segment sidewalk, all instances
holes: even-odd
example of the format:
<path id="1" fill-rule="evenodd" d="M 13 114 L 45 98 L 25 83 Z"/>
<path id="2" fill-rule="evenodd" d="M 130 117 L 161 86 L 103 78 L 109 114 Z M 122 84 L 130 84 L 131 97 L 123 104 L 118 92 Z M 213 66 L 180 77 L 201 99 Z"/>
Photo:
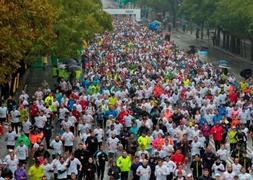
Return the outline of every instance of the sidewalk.
<path id="1" fill-rule="evenodd" d="M 224 50 L 220 48 L 216 47 L 213 46 L 211 40 L 203 39 L 203 40 L 195 38 L 194 34 L 190 35 L 192 34 L 185 33 L 178 31 L 173 31 L 172 33 L 171 40 L 175 42 L 177 46 L 179 46 L 181 49 L 188 50 L 190 45 L 194 45 L 198 47 L 204 46 L 209 48 L 209 61 L 215 64 L 218 60 L 223 59 L 228 60 L 230 64 L 231 68 L 231 72 L 234 73 L 237 78 L 241 79 L 240 75 L 239 75 L 242 70 L 248 68 L 253 68 L 253 62 L 246 59 L 244 59 Z"/>
<path id="2" fill-rule="evenodd" d="M 248 57 L 244 57 L 237 54 L 235 54 L 221 47 L 217 46 L 213 46 L 213 44 L 212 39 L 210 34 L 209 39 L 206 33 L 205 31 L 203 38 L 204 39 L 198 39 L 201 41 L 208 43 L 215 48 L 220 50 L 224 52 L 224 53 L 231 54 L 229 55 L 234 56 L 244 61 L 247 61 L 252 62 L 250 58 L 251 52 L 250 54 L 251 46 L 251 42 L 249 40 L 245 40 L 246 48 L 246 52 L 247 50 L 246 55 Z M 196 36 L 194 31 L 192 34 L 188 31 L 189 32 L 183 32 L 182 30 L 178 29 L 178 31 L 172 31 L 175 33 L 180 33 L 191 36 L 194 39 L 196 39 Z M 223 34 L 221 32 L 220 39 L 220 44 L 222 45 Z"/>
<path id="3" fill-rule="evenodd" d="M 30 97 L 31 97 L 38 88 L 39 87 L 40 87 L 43 81 L 46 80 L 48 83 L 51 89 L 53 88 L 54 82 L 52 75 L 52 69 L 51 62 L 49 59 L 49 63 L 45 69 L 41 68 L 32 68 L 30 67 L 25 74 L 21 81 L 22 81 L 22 84 L 21 89 L 23 89 L 26 85 L 26 90 Z"/>

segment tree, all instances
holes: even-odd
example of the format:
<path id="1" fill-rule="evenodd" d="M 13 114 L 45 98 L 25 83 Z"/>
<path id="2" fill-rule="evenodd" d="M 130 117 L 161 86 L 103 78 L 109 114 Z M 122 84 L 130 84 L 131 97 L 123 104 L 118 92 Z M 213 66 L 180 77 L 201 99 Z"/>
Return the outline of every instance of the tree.
<path id="1" fill-rule="evenodd" d="M 210 24 L 211 18 L 213 14 L 216 7 L 217 0 L 200 0 L 202 1 L 196 0 L 184 0 L 180 8 L 179 13 L 182 16 L 187 20 L 192 23 L 193 23 L 197 24 L 200 28 L 201 32 L 201 39 L 203 39 L 203 33 L 205 24 Z"/>
<path id="2" fill-rule="evenodd" d="M 49 4 L 47 0 L 0 0 L 0 15 L 1 13 L 0 22 L 0 64 L 1 62 L 0 71 L 0 84 L 5 84 L 12 78 L 12 74 L 16 72 L 20 65 L 20 61 L 29 60 L 33 54 L 39 55 L 43 55 L 49 47 L 51 41 L 54 36 L 53 25 L 55 21 L 55 13 L 56 11 L 53 6 Z"/>
<path id="3" fill-rule="evenodd" d="M 176 21 L 177 15 L 179 4 L 180 4 L 182 0 L 137 0 L 136 3 L 137 4 L 141 6 L 142 7 L 146 7 L 144 6 L 151 8 L 156 12 L 161 12 L 164 16 L 166 12 L 168 12 L 172 18 L 172 23 L 175 28 L 176 25 Z"/>
<path id="4" fill-rule="evenodd" d="M 253 22 L 253 15 L 252 10 L 253 6 L 253 2 L 245 0 L 246 1 L 235 0 L 229 1 L 223 0 L 219 0 L 216 10 L 214 14 L 214 19 L 215 25 L 221 28 L 223 32 L 223 47 L 231 51 L 231 52 L 240 54 L 241 39 L 249 39 L 252 43 L 251 58 L 253 61 L 253 34 L 251 29 L 251 25 Z"/>
<path id="5" fill-rule="evenodd" d="M 100 1 L 86 0 L 77 0 L 73 1 L 59 0 L 51 0 L 53 5 L 59 9 L 59 13 L 57 19 L 54 29 L 56 34 L 56 38 L 52 46 L 52 54 L 60 58 L 64 58 L 77 57 L 80 55 L 77 50 L 81 49 L 83 40 L 89 40 L 93 38 L 96 33 L 102 33 L 107 30 L 112 30 L 112 21 L 111 16 L 106 13 L 102 10 L 102 6 Z"/>
<path id="6" fill-rule="evenodd" d="M 0 85 L 6 84 L 12 78 L 12 74 L 16 72 L 22 61 L 31 62 L 35 58 L 47 55 L 55 55 L 61 58 L 78 57 L 78 52 L 81 48 L 84 40 L 90 40 L 97 33 L 102 33 L 107 30 L 112 30 L 112 20 L 110 16 L 102 10 L 102 4 L 100 0 L 76 0 L 74 1 L 58 0 L 0 0 L 0 11 L 1 15 L 0 20 L 0 64 Z"/>

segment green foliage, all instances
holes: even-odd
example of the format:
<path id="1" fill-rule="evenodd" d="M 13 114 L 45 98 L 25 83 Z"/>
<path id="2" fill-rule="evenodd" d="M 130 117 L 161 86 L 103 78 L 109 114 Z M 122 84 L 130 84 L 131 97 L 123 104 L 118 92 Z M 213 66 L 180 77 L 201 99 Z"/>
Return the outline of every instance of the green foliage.
<path id="1" fill-rule="evenodd" d="M 102 5 L 100 1 L 88 0 L 77 0 L 73 1 L 59 0 L 51 0 L 54 5 L 58 7 L 59 11 L 57 21 L 55 27 L 56 38 L 52 46 L 52 54 L 53 54 L 60 58 L 64 58 L 75 57 L 79 56 L 77 50 L 82 48 L 82 44 L 83 40 L 89 40 L 93 38 L 96 33 L 102 33 L 107 30 L 112 30 L 112 21 L 111 16 L 106 13 L 102 10 Z"/>
<path id="2" fill-rule="evenodd" d="M 201 24 L 207 23 L 213 27 L 223 31 L 226 35 L 230 35 L 232 40 L 229 42 L 232 42 L 231 46 L 235 45 L 235 38 L 240 39 L 247 39 L 251 40 L 251 59 L 253 60 L 253 0 L 184 0 L 182 5 L 180 9 L 180 14 L 184 16 L 187 20 L 196 24 Z M 234 51 L 233 46 L 231 51 Z"/>
<path id="3" fill-rule="evenodd" d="M 16 72 L 21 61 L 32 61 L 38 57 L 49 55 L 56 55 L 57 57 L 64 58 L 74 57 L 78 56 L 78 50 L 83 46 L 83 40 L 90 40 L 97 33 L 102 33 L 108 30 L 112 30 L 112 21 L 111 16 L 105 13 L 102 9 L 102 4 L 100 0 L 31 0 L 0 0 L 0 64 L 0 85 L 8 82 L 12 78 L 12 74 Z"/>
<path id="4" fill-rule="evenodd" d="M 179 14 L 189 21 L 199 24 L 203 23 L 205 21 L 207 22 L 211 20 L 212 15 L 216 7 L 217 0 L 184 0 L 179 10 Z"/>
<path id="5" fill-rule="evenodd" d="M 18 0 L 20 1 L 12 0 L 0 0 L 0 48 L 0 84 L 5 84 L 12 78 L 12 74 L 19 68 L 19 63 L 25 59 L 29 60 L 34 54 L 39 55 L 44 55 L 49 47 L 54 36 L 53 27 L 55 21 L 56 13 L 55 15 L 56 9 L 46 0 Z"/>
<path id="6" fill-rule="evenodd" d="M 252 12 L 253 5 L 253 1 L 249 0 L 191 0 L 184 0 L 180 9 L 180 14 L 184 16 L 188 20 L 194 23 L 198 24 L 202 22 L 206 22 L 214 27 L 220 27 L 224 31 L 228 32 L 230 34 L 240 38 L 246 38 L 252 36 L 253 20 L 253 10 Z"/>
<path id="7" fill-rule="evenodd" d="M 252 21 L 253 16 L 252 12 L 253 2 L 251 1 L 247 1 L 233 0 L 229 3 L 225 0 L 220 0 L 219 5 L 217 8 L 215 15 L 216 24 L 221 27 L 226 31 L 235 36 L 243 38 L 246 38 L 250 36 L 250 25 Z"/>
<path id="8" fill-rule="evenodd" d="M 138 0 L 122 0 L 122 3 L 125 5 L 129 3 L 134 3 Z"/>

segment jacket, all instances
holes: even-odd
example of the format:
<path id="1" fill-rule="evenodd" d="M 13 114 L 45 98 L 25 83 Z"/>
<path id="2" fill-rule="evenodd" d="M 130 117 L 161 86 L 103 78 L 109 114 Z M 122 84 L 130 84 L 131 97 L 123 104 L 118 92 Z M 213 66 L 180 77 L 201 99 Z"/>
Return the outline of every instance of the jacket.
<path id="1" fill-rule="evenodd" d="M 144 146 L 145 150 L 146 148 L 147 150 L 150 143 L 150 140 L 148 136 L 142 137 L 144 136 L 140 136 L 138 139 L 138 143 L 139 147 L 140 147 Z"/>
<path id="2" fill-rule="evenodd" d="M 121 172 L 126 172 L 130 171 L 131 163 L 131 158 L 128 156 L 124 158 L 125 157 L 121 156 L 117 159 L 117 162 L 116 163 L 119 168 L 120 168 Z"/>
<path id="3" fill-rule="evenodd" d="M 198 177 L 202 176 L 202 165 L 201 161 L 193 161 L 190 166 L 191 170 L 192 168 L 193 177 Z"/>
<path id="4" fill-rule="evenodd" d="M 237 131 L 235 130 L 230 130 L 229 132 L 228 130 L 228 134 L 229 142 L 230 144 L 234 144 L 238 142 L 237 141 L 236 137 Z"/>
<path id="5" fill-rule="evenodd" d="M 20 145 L 21 141 L 23 141 L 26 146 L 29 147 L 30 146 L 30 142 L 29 138 L 25 135 L 22 135 L 18 136 L 18 137 L 16 141 L 16 146 Z"/>
<path id="6" fill-rule="evenodd" d="M 181 154 L 178 153 L 176 153 L 172 155 L 171 160 L 176 163 L 177 166 L 181 164 L 184 164 L 185 160 L 185 159 L 184 155 L 180 153 Z"/>
<path id="7" fill-rule="evenodd" d="M 210 126 L 206 125 L 208 126 L 204 126 L 202 129 L 202 132 L 204 137 L 208 137 L 210 134 Z"/>
<path id="8" fill-rule="evenodd" d="M 223 128 L 219 125 L 214 126 L 211 130 L 211 133 L 213 136 L 214 141 L 220 141 L 218 142 L 222 141 L 223 132 Z"/>
<path id="9" fill-rule="evenodd" d="M 14 174 L 15 178 L 15 180 L 28 180 L 28 178 L 25 170 L 20 168 L 18 168 L 15 172 Z"/>

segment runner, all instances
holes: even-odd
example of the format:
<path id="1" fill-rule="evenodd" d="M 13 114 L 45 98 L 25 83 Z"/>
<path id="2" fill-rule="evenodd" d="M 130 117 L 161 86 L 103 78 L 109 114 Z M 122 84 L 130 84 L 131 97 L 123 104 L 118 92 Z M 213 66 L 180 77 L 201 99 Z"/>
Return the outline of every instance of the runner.
<path id="1" fill-rule="evenodd" d="M 252 132 L 253 106 L 253 82 L 251 78 L 241 84 L 231 73 L 225 75 L 222 71 L 209 63 L 203 62 L 195 55 L 190 55 L 179 49 L 173 42 L 165 41 L 159 33 L 150 30 L 127 17 L 115 17 L 113 23 L 115 31 L 96 36 L 83 53 L 85 57 L 85 71 L 81 78 L 71 82 L 66 79 L 61 79 L 54 90 L 45 85 L 39 87 L 33 96 L 29 96 L 23 91 L 17 104 L 10 96 L 6 106 L 1 103 L 0 121 L 5 123 L 8 112 L 12 124 L 5 136 L 7 149 L 15 149 L 17 158 L 13 152 L 4 159 L 12 173 L 16 172 L 19 161 L 24 162 L 26 157 L 23 153 L 28 151 L 28 155 L 35 158 L 37 164 L 30 168 L 28 175 L 31 179 L 51 177 L 53 172 L 56 179 L 76 179 L 88 178 L 93 179 L 97 176 L 101 178 L 124 179 L 130 178 L 137 179 L 169 179 L 198 178 L 202 179 L 235 177 L 251 179 L 252 163 L 251 158 L 247 152 L 247 139 Z M 25 110 L 29 114 L 23 117 Z M 32 149 L 28 148 L 30 141 Z M 24 136 L 29 136 L 29 140 Z"/>

